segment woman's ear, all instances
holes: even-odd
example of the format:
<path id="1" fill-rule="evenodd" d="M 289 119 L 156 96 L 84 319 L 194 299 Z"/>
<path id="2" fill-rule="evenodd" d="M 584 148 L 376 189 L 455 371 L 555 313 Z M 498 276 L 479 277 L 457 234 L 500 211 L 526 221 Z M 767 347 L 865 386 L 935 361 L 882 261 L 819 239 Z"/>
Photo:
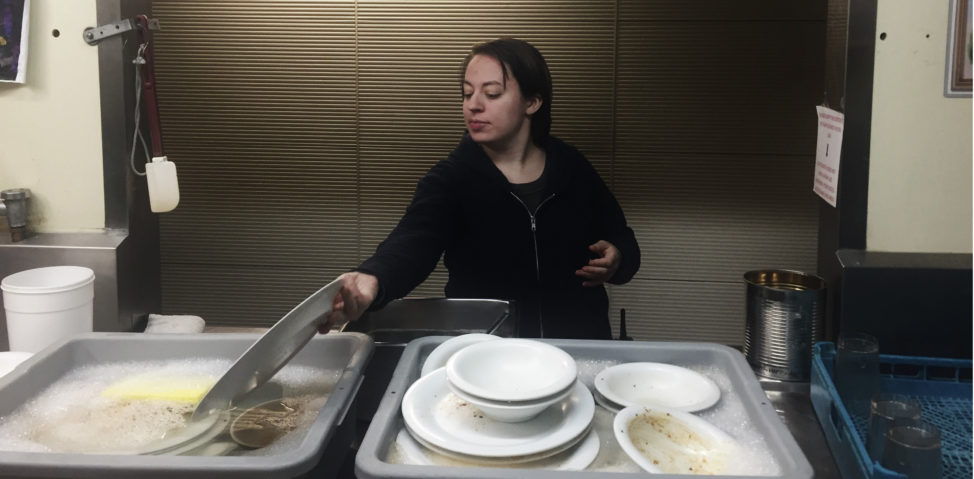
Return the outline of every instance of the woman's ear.
<path id="1" fill-rule="evenodd" d="M 525 113 L 530 116 L 537 112 L 541 108 L 543 101 L 539 95 L 535 95 L 527 99 Z"/>

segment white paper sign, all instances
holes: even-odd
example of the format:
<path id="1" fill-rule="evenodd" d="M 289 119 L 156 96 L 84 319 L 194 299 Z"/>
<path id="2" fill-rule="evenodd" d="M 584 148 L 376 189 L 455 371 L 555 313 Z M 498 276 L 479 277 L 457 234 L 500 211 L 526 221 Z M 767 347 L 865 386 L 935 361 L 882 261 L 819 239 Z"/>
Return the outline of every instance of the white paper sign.
<path id="1" fill-rule="evenodd" d="M 822 106 L 816 106 L 818 117 L 818 135 L 813 190 L 817 194 L 832 206 L 836 206 L 836 194 L 838 186 L 839 167 L 844 123 L 844 114 Z"/>

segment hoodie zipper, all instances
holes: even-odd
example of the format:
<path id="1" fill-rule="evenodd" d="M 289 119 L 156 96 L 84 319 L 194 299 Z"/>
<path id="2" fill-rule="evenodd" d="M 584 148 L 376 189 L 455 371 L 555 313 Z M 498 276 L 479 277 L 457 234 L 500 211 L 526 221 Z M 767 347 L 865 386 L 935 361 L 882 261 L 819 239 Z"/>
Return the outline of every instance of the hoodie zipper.
<path id="1" fill-rule="evenodd" d="M 538 251 L 536 215 L 544 204 L 553 198 L 556 195 L 553 193 L 539 203 L 534 213 L 532 213 L 524 201 L 513 192 L 510 192 L 513 197 L 521 204 L 529 215 L 534 249 L 534 254 L 536 269 L 536 278 L 539 283 L 540 281 L 540 264 Z M 541 316 L 541 312 L 539 309 L 539 336 L 544 338 L 543 323 Z"/>
<path id="2" fill-rule="evenodd" d="M 543 200 L 539 204 L 534 213 L 532 213 L 525 203 L 514 192 L 510 192 L 513 197 L 522 205 L 529 214 L 532 236 L 534 247 L 534 253 L 536 268 L 536 279 L 540 282 L 540 265 L 538 253 L 538 247 L 536 231 L 537 230 L 536 219 L 536 214 L 546 202 L 553 198 L 556 194 L 552 194 Z"/>

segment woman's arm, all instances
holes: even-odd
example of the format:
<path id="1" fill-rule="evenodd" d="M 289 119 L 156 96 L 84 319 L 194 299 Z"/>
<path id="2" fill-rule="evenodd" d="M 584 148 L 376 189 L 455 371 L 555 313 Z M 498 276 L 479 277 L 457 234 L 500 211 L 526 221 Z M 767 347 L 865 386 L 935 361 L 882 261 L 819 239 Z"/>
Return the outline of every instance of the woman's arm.
<path id="1" fill-rule="evenodd" d="M 638 270 L 641 262 L 641 253 L 633 231 L 628 225 L 623 210 L 612 193 L 605 184 L 594 168 L 586 161 L 587 166 L 593 182 L 593 196 L 598 220 L 599 240 L 589 248 L 599 256 L 591 261 L 589 266 L 605 268 L 604 281 L 613 284 L 624 284 L 631 280 Z"/>
<path id="2" fill-rule="evenodd" d="M 379 309 L 392 300 L 405 296 L 426 279 L 435 267 L 447 246 L 454 240 L 459 205 L 453 192 L 454 185 L 450 175 L 450 166 L 442 162 L 432 168 L 418 183 L 411 203 L 395 228 L 377 248 L 373 255 L 359 266 L 356 271 L 374 276 L 378 279 L 378 290 L 373 302 L 369 305 L 370 310 Z"/>

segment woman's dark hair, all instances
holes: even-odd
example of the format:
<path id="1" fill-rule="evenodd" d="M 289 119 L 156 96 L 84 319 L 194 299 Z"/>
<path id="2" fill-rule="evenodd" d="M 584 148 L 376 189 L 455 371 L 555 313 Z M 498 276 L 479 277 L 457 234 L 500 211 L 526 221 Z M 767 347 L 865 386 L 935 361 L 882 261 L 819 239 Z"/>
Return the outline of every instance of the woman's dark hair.
<path id="1" fill-rule="evenodd" d="M 544 145 L 546 139 L 550 133 L 551 123 L 552 79 L 546 61 L 540 52 L 530 43 L 512 38 L 502 38 L 475 45 L 464 60 L 460 72 L 461 88 L 469 62 L 474 56 L 481 55 L 493 58 L 501 64 L 505 82 L 510 76 L 516 80 L 524 98 L 539 96 L 542 102 L 541 107 L 533 114 L 531 124 L 531 137 L 538 146 Z"/>

